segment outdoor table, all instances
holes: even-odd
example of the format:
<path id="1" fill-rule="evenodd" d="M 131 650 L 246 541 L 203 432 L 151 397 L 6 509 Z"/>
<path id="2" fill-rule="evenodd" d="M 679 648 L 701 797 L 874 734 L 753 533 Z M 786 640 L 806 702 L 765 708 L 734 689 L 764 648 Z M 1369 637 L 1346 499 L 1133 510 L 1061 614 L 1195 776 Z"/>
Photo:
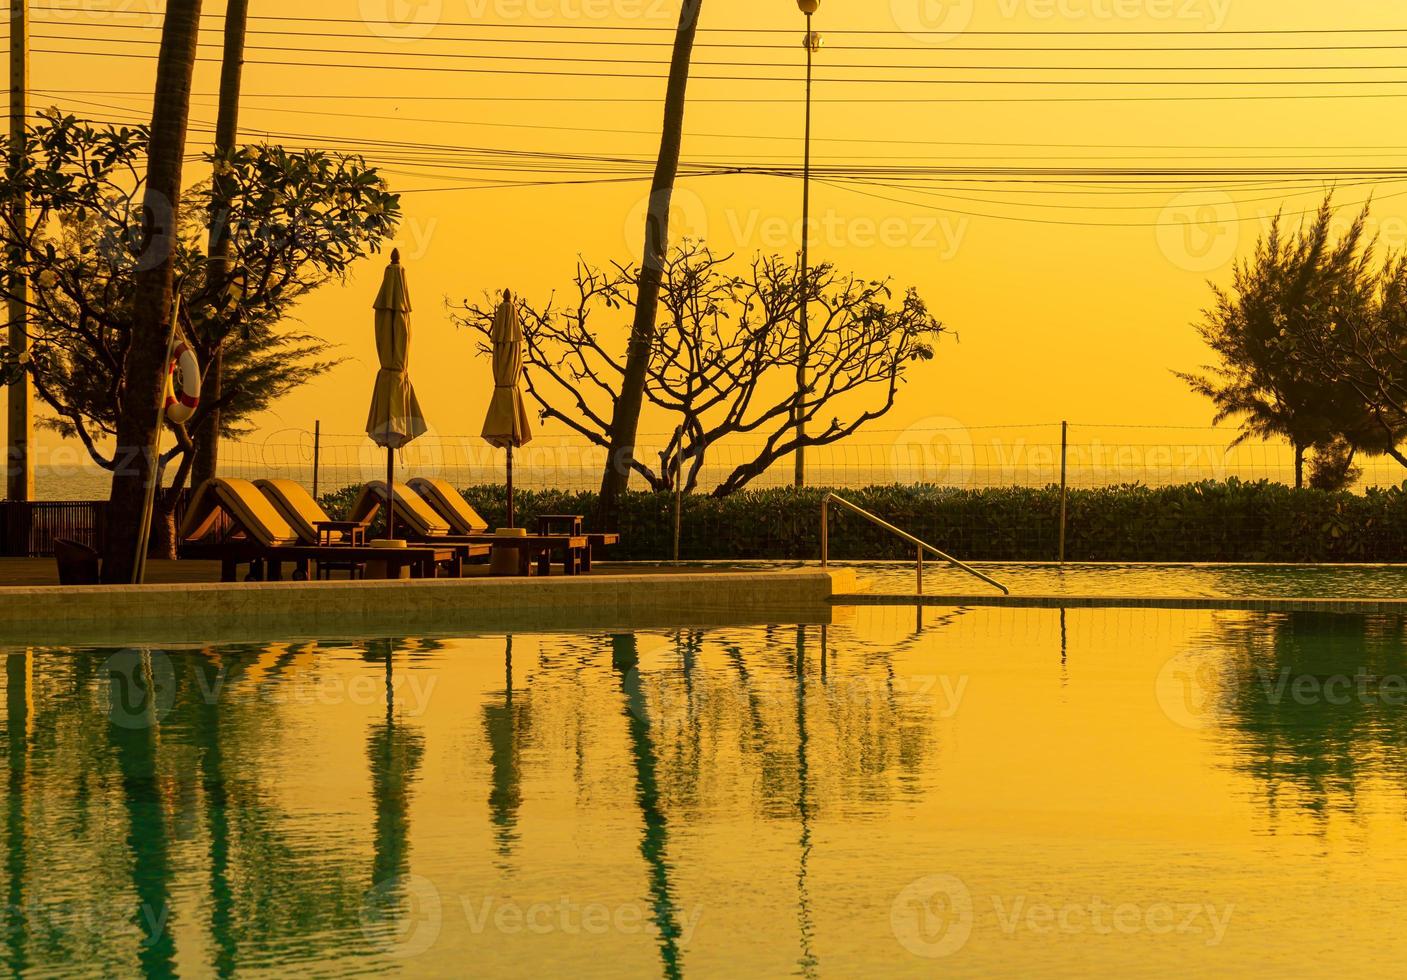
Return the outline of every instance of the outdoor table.
<path id="1" fill-rule="evenodd" d="M 366 543 L 367 522 L 329 520 L 315 522 L 319 538 L 318 543 L 322 546 L 342 545 L 360 546 Z M 335 537 L 340 533 L 342 538 Z"/>
<path id="2" fill-rule="evenodd" d="M 537 516 L 537 530 L 540 535 L 562 534 L 583 535 L 587 538 L 587 546 L 580 556 L 580 572 L 591 572 L 593 552 L 596 547 L 602 547 L 619 543 L 620 535 L 614 532 L 583 532 L 583 515 L 557 514 L 546 514 Z"/>
<path id="3" fill-rule="evenodd" d="M 218 560 L 221 564 L 221 582 L 238 581 L 238 565 L 248 562 L 251 566 L 250 579 L 255 580 L 278 581 L 282 579 L 283 563 L 293 564 L 295 580 L 308 580 L 313 563 L 328 562 L 361 564 L 370 561 L 386 561 L 392 569 L 408 567 L 415 578 L 435 578 L 439 563 L 445 563 L 454 577 L 461 576 L 465 549 L 451 546 L 416 545 L 403 549 L 374 548 L 366 545 L 339 545 L 329 546 L 293 545 L 265 548 L 251 542 L 224 542 L 217 545 L 189 544 L 181 546 L 181 558 L 198 560 Z"/>
<path id="4" fill-rule="evenodd" d="M 337 545 L 330 547 L 296 546 L 278 549 L 265 557 L 266 577 L 269 581 L 280 581 L 282 560 L 289 559 L 295 563 L 295 577 L 307 577 L 308 562 L 333 562 L 339 567 L 346 567 L 346 563 L 364 564 L 372 561 L 385 563 L 392 578 L 396 577 L 401 569 L 409 567 L 412 578 L 436 578 L 440 562 L 449 565 L 451 577 L 461 577 L 463 551 L 450 547 L 420 545 L 404 548 L 379 548 L 366 545 Z"/>
<path id="5" fill-rule="evenodd" d="M 534 557 L 539 575 L 550 575 L 551 552 L 556 549 L 563 552 L 563 570 L 565 575 L 575 575 L 589 565 L 589 541 L 586 535 L 540 534 L 536 535 L 514 536 L 483 533 L 464 536 L 458 539 L 474 543 L 487 544 L 493 549 L 509 548 L 518 550 L 518 574 L 525 576 L 531 574 Z"/>
<path id="6" fill-rule="evenodd" d="M 544 514 L 537 517 L 537 533 L 541 535 L 565 534 L 572 535 L 581 535 L 583 531 L 583 515 L 559 514 Z"/>

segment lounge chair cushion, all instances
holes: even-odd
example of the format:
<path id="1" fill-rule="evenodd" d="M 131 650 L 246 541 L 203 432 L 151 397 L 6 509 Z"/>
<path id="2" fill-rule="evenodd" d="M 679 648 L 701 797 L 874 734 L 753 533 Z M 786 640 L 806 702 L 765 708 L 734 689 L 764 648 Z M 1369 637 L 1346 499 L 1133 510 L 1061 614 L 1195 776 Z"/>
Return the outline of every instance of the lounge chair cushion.
<path id="1" fill-rule="evenodd" d="M 235 530 L 265 548 L 282 547 L 299 543 L 298 534 L 280 514 L 269 500 L 248 480 L 229 478 L 215 478 L 205 482 L 196 492 L 181 528 L 181 541 L 194 542 L 210 539 L 220 528 L 220 515 L 226 515 L 232 521 Z"/>
<path id="2" fill-rule="evenodd" d="M 417 477 L 409 481 L 409 486 L 419 494 L 437 513 L 442 519 L 448 522 L 451 532 L 458 535 L 464 535 L 482 533 L 488 531 L 488 523 L 449 481 L 438 478 Z"/>
<path id="3" fill-rule="evenodd" d="M 397 523 L 415 537 L 422 538 L 444 537 L 449 535 L 450 527 L 425 501 L 406 484 L 397 481 L 395 485 L 395 515 Z M 385 481 L 376 480 L 365 485 L 353 505 L 350 519 L 358 521 L 370 519 L 385 502 L 387 493 Z"/>
<path id="4" fill-rule="evenodd" d="M 288 479 L 262 479 L 255 481 L 255 485 L 299 536 L 302 542 L 308 544 L 320 543 L 317 523 L 332 520 L 325 510 L 301 484 Z M 341 541 L 341 532 L 333 532 L 330 540 Z"/>

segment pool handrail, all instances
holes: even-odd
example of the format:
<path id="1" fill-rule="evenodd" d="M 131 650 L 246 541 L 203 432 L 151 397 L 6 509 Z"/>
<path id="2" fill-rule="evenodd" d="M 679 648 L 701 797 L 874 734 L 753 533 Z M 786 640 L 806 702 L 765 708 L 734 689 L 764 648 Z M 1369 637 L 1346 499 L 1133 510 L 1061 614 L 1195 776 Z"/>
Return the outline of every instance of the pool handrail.
<path id="1" fill-rule="evenodd" d="M 821 508 L 821 564 L 823 568 L 828 566 L 829 550 L 829 505 L 834 502 L 915 546 L 917 550 L 917 594 L 922 594 L 923 566 L 925 550 L 938 558 L 998 589 L 1004 594 L 1009 595 L 1011 591 L 1003 584 L 933 546 L 898 528 L 841 496 L 832 492 L 823 497 Z"/>

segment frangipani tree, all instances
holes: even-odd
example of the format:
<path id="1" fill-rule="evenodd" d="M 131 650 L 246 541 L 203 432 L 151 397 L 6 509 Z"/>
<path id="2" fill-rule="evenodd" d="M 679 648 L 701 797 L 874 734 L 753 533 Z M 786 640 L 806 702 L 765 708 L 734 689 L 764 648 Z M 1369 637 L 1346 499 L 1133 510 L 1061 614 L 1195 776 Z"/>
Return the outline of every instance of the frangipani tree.
<path id="1" fill-rule="evenodd" d="M 800 295 L 797 269 L 779 256 L 758 256 L 738 275 L 727 271 L 731 258 L 715 256 L 704 243 L 690 242 L 672 251 L 666 262 L 645 387 L 646 400 L 667 415 L 676 431 L 655 463 L 635 457 L 631 465 L 655 491 L 672 488 L 677 464 L 686 490 L 693 491 L 710 446 L 730 436 L 746 436 L 757 448 L 711 491 L 720 497 L 738 490 L 796 450 L 793 410 L 798 402 L 807 424 L 806 446 L 825 445 L 845 439 L 890 411 L 911 364 L 934 357 L 934 343 L 945 330 L 913 289 L 896 297 L 889 283 L 839 273 L 830 265 L 812 268 L 807 285 L 814 314 L 807 356 L 814 381 L 799 397 L 793 382 L 798 349 L 797 310 Z M 610 416 L 623 376 L 623 364 L 613 352 L 620 323 L 616 311 L 631 312 L 639 270 L 621 263 L 604 270 L 579 263 L 572 300 L 561 305 L 553 298 L 538 306 L 518 297 L 525 338 L 525 385 L 544 419 L 555 420 L 604 449 L 610 445 Z M 455 306 L 456 322 L 486 335 L 492 321 L 492 302 Z"/>
<path id="2" fill-rule="evenodd" d="M 353 263 L 375 251 L 395 232 L 400 204 L 376 171 L 358 157 L 254 144 L 212 164 L 230 194 L 228 209 L 214 210 L 208 181 L 188 189 L 172 248 L 185 339 L 207 367 L 218 350 L 225 354 L 225 384 L 218 400 L 204 400 L 162 462 L 183 461 L 173 487 L 183 486 L 195 441 L 238 433 L 251 415 L 328 366 L 328 341 L 285 326 L 297 303 L 315 289 L 344 275 Z M 26 364 L 4 364 L 5 377 L 27 372 L 50 416 L 41 423 L 80 440 L 96 464 L 113 471 L 124 463 L 111 444 L 125 395 L 124 367 L 133 338 L 133 292 L 136 276 L 153 257 L 142 231 L 144 162 L 149 136 L 144 128 L 96 126 L 52 110 L 28 131 L 25 168 L 7 170 L 0 182 L 0 197 L 22 191 L 30 198 L 30 224 L 17 228 L 8 211 L 0 216 L 0 248 L 13 255 L 28 280 L 31 352 Z M 228 274 L 215 276 L 203 250 L 213 221 L 228 228 L 231 254 Z M 206 423 L 216 408 L 222 417 L 218 433 Z M 0 281 L 0 297 L 9 295 L 8 284 Z"/>

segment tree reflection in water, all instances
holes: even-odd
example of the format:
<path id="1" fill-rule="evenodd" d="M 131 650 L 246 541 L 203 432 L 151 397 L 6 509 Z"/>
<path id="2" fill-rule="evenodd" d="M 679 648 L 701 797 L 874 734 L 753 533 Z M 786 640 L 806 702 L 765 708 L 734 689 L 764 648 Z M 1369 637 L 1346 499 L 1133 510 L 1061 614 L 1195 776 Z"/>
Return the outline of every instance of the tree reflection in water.
<path id="1" fill-rule="evenodd" d="M 1332 811 L 1355 811 L 1365 782 L 1383 778 L 1407 798 L 1407 620 L 1399 616 L 1346 614 L 1290 613 L 1259 617 L 1219 616 L 1206 643 L 1225 652 L 1226 661 L 1217 679 L 1216 712 L 1219 736 L 1233 769 L 1252 775 L 1264 789 L 1266 811 L 1274 821 L 1287 806 L 1311 814 L 1322 831 Z"/>

